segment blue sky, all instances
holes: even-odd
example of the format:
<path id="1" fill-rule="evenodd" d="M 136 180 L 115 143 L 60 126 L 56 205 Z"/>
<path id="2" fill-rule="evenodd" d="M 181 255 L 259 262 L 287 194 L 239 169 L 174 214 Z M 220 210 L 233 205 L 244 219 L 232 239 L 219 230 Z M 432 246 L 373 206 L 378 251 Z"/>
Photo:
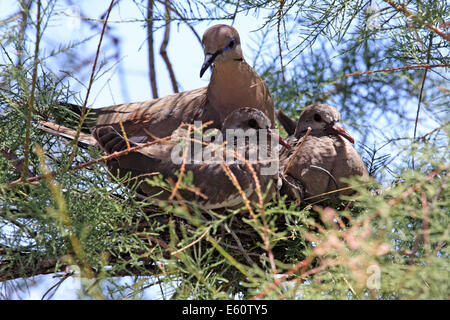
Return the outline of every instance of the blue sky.
<path id="1" fill-rule="evenodd" d="M 121 40 L 121 51 L 119 59 L 109 59 L 103 69 L 108 71 L 95 81 L 88 102 L 88 106 L 99 107 L 128 102 L 140 101 L 152 99 L 148 74 L 148 54 L 146 30 L 142 21 L 130 22 L 137 19 L 142 20 L 142 14 L 134 2 L 128 0 L 120 2 L 112 12 L 108 24 L 115 29 L 115 33 Z M 76 49 L 89 53 L 88 58 L 95 52 L 100 35 L 77 20 L 74 16 L 79 8 L 91 18 L 98 18 L 109 6 L 110 0 L 95 1 L 89 0 L 76 1 L 76 6 L 66 6 L 61 0 L 55 8 L 55 13 L 44 34 L 40 55 L 45 56 L 60 46 L 82 40 L 87 36 L 93 34 L 93 38 Z M 199 73 L 203 60 L 203 51 L 198 41 L 189 29 L 182 23 L 172 23 L 168 53 L 181 91 L 194 89 L 208 85 L 209 71 L 200 79 Z M 258 32 L 254 32 L 263 24 L 264 18 L 269 12 L 262 11 L 259 16 L 250 15 L 246 16 L 238 15 L 233 25 L 239 31 L 245 58 L 251 64 L 255 57 L 255 43 L 258 38 Z M 159 53 L 159 48 L 163 35 L 163 28 L 154 33 L 155 42 L 156 71 L 159 96 L 164 96 L 173 93 L 166 67 Z M 29 280 L 30 293 L 21 293 L 15 297 L 33 299 L 40 299 L 46 290 L 59 280 L 51 275 L 35 277 L 36 284 Z M 77 298 L 76 288 L 78 284 L 69 279 L 62 284 L 53 297 L 55 299 L 70 299 Z M 71 79 L 71 90 L 80 90 L 80 100 L 84 100 L 87 84 L 91 70 L 89 66 L 80 78 L 82 85 Z M 17 1 L 0 0 L 0 19 L 10 15 L 18 10 Z M 200 36 L 213 23 L 206 22 L 195 25 Z M 50 59 L 47 63 L 60 69 L 53 72 L 62 74 L 65 67 Z M 266 50 L 277 50 L 275 39 L 267 39 Z M 411 114 L 414 118 L 418 102 L 412 100 L 407 102 L 411 105 Z M 377 132 L 373 132 L 370 141 L 381 141 L 385 140 Z M 386 127 L 392 130 L 393 123 L 378 123 L 380 132 Z M 103 63 L 110 52 L 103 50 L 100 55 L 99 63 Z M 421 122 L 418 136 L 430 130 Z M 158 287 L 155 291 L 149 292 L 149 297 L 159 297 Z M 34 39 L 34 30 L 30 29 L 28 35 L 30 39 Z M 425 118 L 428 111 L 423 107 L 421 117 Z M 119 76 L 120 70 L 124 71 L 123 82 Z M 216 22 L 230 24 L 229 20 Z M 357 140 L 358 136 L 350 130 Z M 0 61 L 5 57 L 0 56 Z"/>
<path id="2" fill-rule="evenodd" d="M 87 104 L 95 108 L 121 103 L 148 100 L 152 98 L 148 74 L 148 58 L 147 35 L 143 22 L 124 22 L 138 19 L 142 21 L 142 14 L 132 1 L 122 1 L 111 13 L 108 24 L 115 29 L 115 33 L 121 40 L 121 55 L 118 60 L 108 60 L 103 70 L 109 70 L 94 82 Z M 76 6 L 61 5 L 62 1 L 55 8 L 55 13 L 43 35 L 41 46 L 41 58 L 49 55 L 51 51 L 73 42 L 81 41 L 91 34 L 95 35 L 90 41 L 80 46 L 81 52 L 95 53 L 100 36 L 83 24 L 75 16 L 79 7 L 90 18 L 97 18 L 108 8 L 110 0 L 97 1 L 82 0 L 76 2 Z M 190 30 L 183 24 L 172 23 L 171 34 L 168 50 L 168 54 L 174 68 L 180 91 L 195 89 L 208 85 L 210 73 L 208 70 L 201 79 L 199 74 L 203 61 L 203 51 L 201 45 Z M 252 46 L 257 38 L 254 32 L 262 23 L 262 17 L 250 16 L 237 16 L 233 26 L 239 31 L 244 55 L 250 64 L 254 58 Z M 48 289 L 60 280 L 53 275 L 40 275 L 24 282 L 19 280 L 21 291 L 12 294 L 11 298 L 28 299 L 40 299 Z M 159 97 L 173 93 L 166 67 L 159 53 L 159 49 L 163 36 L 163 29 L 159 29 L 154 34 L 156 69 Z M 57 299 L 77 299 L 78 279 L 69 279 L 63 282 L 52 298 Z M 89 78 L 91 70 L 90 66 L 80 79 L 83 84 L 71 79 L 71 90 L 80 90 L 80 99 L 84 99 Z M 18 11 L 18 2 L 7 0 L 0 0 L 0 19 Z M 55 66 L 53 72 L 61 74 L 66 71 L 56 59 L 46 61 L 51 66 Z M 161 298 L 160 287 L 156 286 L 145 293 L 147 298 Z M 199 23 L 196 28 L 200 36 L 212 23 Z M 124 70 L 125 90 L 119 76 L 120 69 Z M 34 42 L 35 30 L 31 27 L 27 34 Z M 99 64 L 105 61 L 105 49 L 100 53 Z M 6 290 L 11 283 L 4 283 L 0 290 Z M 216 22 L 230 24 L 229 20 Z M 33 11 L 31 15 L 35 17 L 37 12 Z M 106 48 L 104 42 L 102 48 Z M 35 48 L 31 47 L 30 52 Z M 0 56 L 0 60 L 5 58 Z"/>

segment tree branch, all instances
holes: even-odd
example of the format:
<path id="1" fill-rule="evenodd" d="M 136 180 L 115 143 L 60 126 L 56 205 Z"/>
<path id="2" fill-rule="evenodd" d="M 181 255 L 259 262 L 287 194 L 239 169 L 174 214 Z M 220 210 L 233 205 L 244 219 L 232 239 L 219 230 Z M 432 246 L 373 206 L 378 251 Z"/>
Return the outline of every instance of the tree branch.
<path id="1" fill-rule="evenodd" d="M 177 83 L 174 71 L 172 67 L 171 63 L 167 54 L 167 48 L 170 36 L 170 1 L 166 0 L 165 4 L 166 12 L 166 22 L 163 41 L 160 48 L 160 53 L 167 67 L 172 86 L 174 93 L 175 93 L 179 92 Z"/>
<path id="2" fill-rule="evenodd" d="M 154 99 L 158 98 L 157 84 L 156 80 L 155 69 L 155 63 L 153 39 L 153 14 L 154 0 L 148 0 L 147 13 L 147 38 L 149 54 L 148 58 L 149 60 L 149 72 L 150 84 L 152 92 L 152 95 Z"/>

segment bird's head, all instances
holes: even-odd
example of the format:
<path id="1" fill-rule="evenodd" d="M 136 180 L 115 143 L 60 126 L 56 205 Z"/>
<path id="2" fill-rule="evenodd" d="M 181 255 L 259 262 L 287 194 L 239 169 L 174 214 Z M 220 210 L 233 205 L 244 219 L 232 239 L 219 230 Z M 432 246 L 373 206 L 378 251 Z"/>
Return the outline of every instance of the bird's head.
<path id="1" fill-rule="evenodd" d="M 236 29 L 231 26 L 220 24 L 219 25 L 215 25 L 209 28 L 204 32 L 202 41 L 204 49 L 205 58 L 200 73 L 200 77 L 202 77 L 206 70 L 214 63 L 219 63 L 227 61 L 242 61 L 243 58 L 239 34 Z"/>
<path id="2" fill-rule="evenodd" d="M 291 149 L 290 145 L 285 142 L 282 138 L 271 129 L 271 122 L 267 116 L 261 111 L 253 108 L 240 108 L 230 113 L 225 119 L 222 126 L 222 133 L 229 129 L 234 130 L 242 129 L 243 131 L 250 130 L 258 130 L 263 129 L 267 130 L 268 139 L 272 138 L 279 142 L 283 146 L 288 149 Z"/>
<path id="3" fill-rule="evenodd" d="M 309 127 L 311 128 L 311 133 L 318 136 L 334 134 L 342 136 L 352 143 L 354 143 L 353 137 L 344 129 L 339 125 L 340 119 L 340 114 L 337 109 L 329 105 L 323 104 L 314 104 L 306 107 L 301 114 L 298 121 L 296 129 L 294 134 L 297 139 L 304 135 Z"/>

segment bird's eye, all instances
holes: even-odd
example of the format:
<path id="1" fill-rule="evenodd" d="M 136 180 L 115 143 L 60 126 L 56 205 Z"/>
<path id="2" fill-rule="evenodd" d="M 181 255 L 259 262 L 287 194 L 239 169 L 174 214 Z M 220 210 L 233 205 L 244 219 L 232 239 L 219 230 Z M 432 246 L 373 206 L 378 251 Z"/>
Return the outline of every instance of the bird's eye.
<path id="1" fill-rule="evenodd" d="M 248 124 L 251 128 L 256 129 L 258 128 L 258 124 L 256 120 L 254 119 L 250 119 L 248 122 Z"/>
<path id="2" fill-rule="evenodd" d="M 235 41 L 233 40 L 231 40 L 228 45 L 228 48 L 231 49 L 234 47 L 235 43 Z"/>
<path id="3" fill-rule="evenodd" d="M 322 119 L 320 115 L 319 114 L 315 114 L 314 116 L 314 120 L 317 122 L 320 122 Z"/>

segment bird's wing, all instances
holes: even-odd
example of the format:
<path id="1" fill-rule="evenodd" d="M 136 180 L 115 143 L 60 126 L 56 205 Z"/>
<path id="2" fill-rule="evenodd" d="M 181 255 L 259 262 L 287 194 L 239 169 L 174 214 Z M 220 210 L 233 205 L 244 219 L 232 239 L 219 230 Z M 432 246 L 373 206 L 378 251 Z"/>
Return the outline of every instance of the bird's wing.
<path id="1" fill-rule="evenodd" d="M 330 183 L 330 175 L 326 173 L 331 173 L 335 162 L 337 153 L 332 139 L 327 136 L 318 137 L 312 136 L 308 136 L 306 140 L 289 169 L 288 170 L 288 174 L 300 181 L 304 185 L 306 193 L 310 195 L 317 195 L 329 191 L 328 187 Z M 282 160 L 283 166 L 285 167 L 290 158 L 285 156 Z M 295 147 L 290 153 L 291 155 L 295 151 Z"/>
<path id="2" fill-rule="evenodd" d="M 296 125 L 297 125 L 296 121 L 292 119 L 281 110 L 280 109 L 276 111 L 276 116 L 279 122 L 287 133 L 288 133 L 289 136 L 293 135 L 295 133 Z"/>
<path id="3" fill-rule="evenodd" d="M 360 156 L 351 143 L 346 139 L 339 136 L 334 137 L 336 150 L 338 155 L 336 158 L 335 163 L 331 172 L 334 177 L 338 181 L 340 188 L 348 186 L 344 182 L 340 182 L 342 178 L 348 178 L 355 175 L 359 176 L 368 177 L 368 173 L 366 168 Z M 351 193 L 351 190 L 346 193 Z"/>
<path id="4" fill-rule="evenodd" d="M 92 109 L 96 117 L 95 127 L 111 126 L 119 132 L 125 131 L 126 135 L 131 141 L 138 142 L 144 142 L 152 140 L 156 137 L 162 138 L 171 135 L 172 132 L 177 129 L 182 122 L 187 123 L 191 123 L 195 120 L 202 120 L 203 116 L 206 111 L 206 87 L 199 89 L 178 93 L 152 100 L 136 103 L 131 103 L 113 106 L 97 109 Z"/>

